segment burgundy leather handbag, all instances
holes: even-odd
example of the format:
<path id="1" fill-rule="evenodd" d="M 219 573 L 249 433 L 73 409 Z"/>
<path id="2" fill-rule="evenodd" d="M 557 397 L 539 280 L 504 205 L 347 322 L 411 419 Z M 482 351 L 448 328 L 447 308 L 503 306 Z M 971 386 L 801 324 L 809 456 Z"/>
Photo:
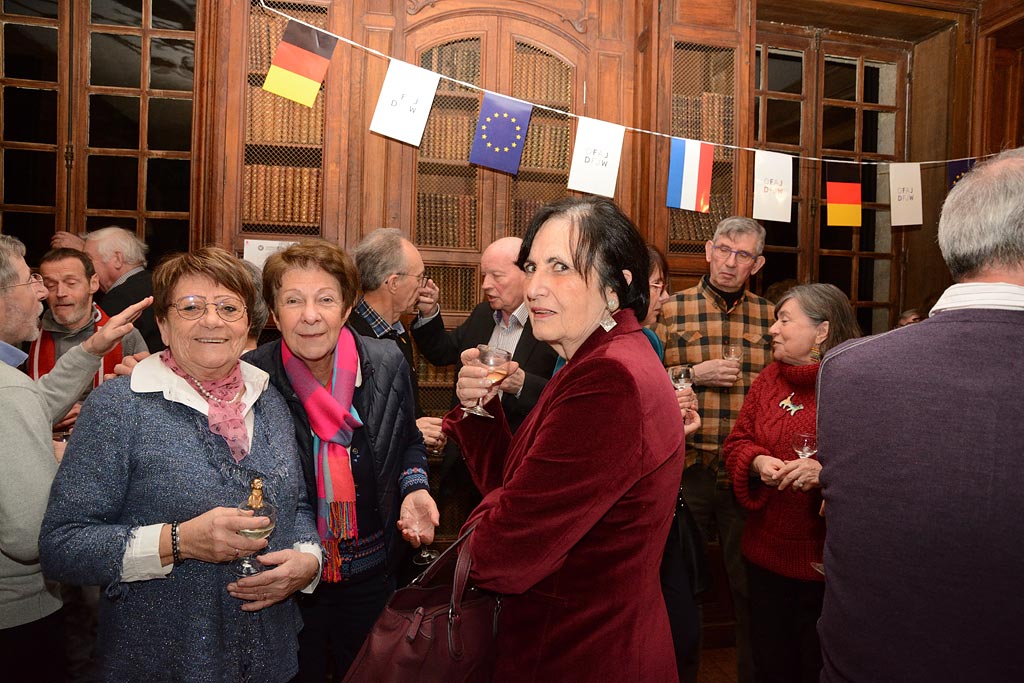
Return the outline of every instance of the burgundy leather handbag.
<path id="1" fill-rule="evenodd" d="M 448 548 L 419 576 L 407 587 L 396 590 L 368 636 L 345 678 L 343 683 L 482 683 L 491 679 L 495 656 L 495 643 L 502 597 L 469 585 L 471 528 Z"/>

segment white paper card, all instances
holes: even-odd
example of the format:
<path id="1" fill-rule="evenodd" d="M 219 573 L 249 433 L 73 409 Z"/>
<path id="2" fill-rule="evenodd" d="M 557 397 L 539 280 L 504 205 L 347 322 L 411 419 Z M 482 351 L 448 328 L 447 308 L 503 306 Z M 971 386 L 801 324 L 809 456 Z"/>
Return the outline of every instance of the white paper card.
<path id="1" fill-rule="evenodd" d="M 376 108 L 370 126 L 370 131 L 419 147 L 440 79 L 440 74 L 432 72 L 396 59 L 392 59 L 383 83 Z"/>
<path id="2" fill-rule="evenodd" d="M 625 130 L 623 126 L 595 119 L 579 117 L 568 181 L 568 189 L 609 197 L 614 196 Z"/>
<path id="3" fill-rule="evenodd" d="M 792 156 L 785 154 L 756 149 L 754 164 L 754 181 L 753 186 L 754 198 L 752 215 L 754 219 L 789 223 L 791 219 L 792 203 Z"/>
<path id="4" fill-rule="evenodd" d="M 919 163 L 893 163 L 889 165 L 890 175 L 890 194 L 891 226 L 921 225 L 923 221 L 921 189 L 921 175 Z"/>

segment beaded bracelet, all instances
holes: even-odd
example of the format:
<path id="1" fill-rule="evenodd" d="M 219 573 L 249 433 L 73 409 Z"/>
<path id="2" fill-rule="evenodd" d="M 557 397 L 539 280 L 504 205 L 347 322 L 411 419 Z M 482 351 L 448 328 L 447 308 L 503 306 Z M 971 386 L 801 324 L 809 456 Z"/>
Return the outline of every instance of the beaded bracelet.
<path id="1" fill-rule="evenodd" d="M 179 522 L 172 522 L 171 527 L 171 536 L 173 560 L 174 564 L 180 564 L 182 560 L 180 549 L 179 526 Z"/>

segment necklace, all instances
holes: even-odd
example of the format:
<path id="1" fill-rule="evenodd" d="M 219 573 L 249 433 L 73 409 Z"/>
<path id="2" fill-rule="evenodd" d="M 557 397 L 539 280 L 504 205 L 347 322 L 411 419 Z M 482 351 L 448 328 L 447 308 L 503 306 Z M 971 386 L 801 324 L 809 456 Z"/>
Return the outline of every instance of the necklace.
<path id="1" fill-rule="evenodd" d="M 208 402 L 214 401 L 220 404 L 228 404 L 236 402 L 240 399 L 244 391 L 244 385 L 234 397 L 228 400 L 221 399 L 214 396 L 207 390 L 202 385 L 199 380 L 190 375 L 188 375 L 189 380 L 197 391 L 206 398 Z"/>

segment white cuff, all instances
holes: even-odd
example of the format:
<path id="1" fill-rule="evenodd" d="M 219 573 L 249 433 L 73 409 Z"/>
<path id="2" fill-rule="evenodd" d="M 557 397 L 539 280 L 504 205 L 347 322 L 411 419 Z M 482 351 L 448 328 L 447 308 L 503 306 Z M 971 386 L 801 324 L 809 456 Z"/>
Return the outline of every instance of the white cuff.
<path id="1" fill-rule="evenodd" d="M 141 581 L 160 578 L 164 578 L 169 575 L 173 567 L 173 562 L 165 566 L 161 564 L 159 548 L 161 532 L 164 524 L 154 524 L 136 528 L 133 537 L 129 540 L 123 557 L 120 581 L 125 582 Z"/>
<path id="2" fill-rule="evenodd" d="M 311 594 L 317 587 L 321 576 L 322 570 L 323 555 L 321 545 L 314 543 L 296 542 L 293 547 L 297 552 L 308 553 L 315 556 L 318 562 L 318 570 L 313 580 L 304 588 L 300 592 L 307 594 Z"/>
<path id="3" fill-rule="evenodd" d="M 418 314 L 412 325 L 413 329 L 419 328 L 437 317 L 441 311 L 439 303 L 437 303 L 435 312 L 428 316 L 423 316 Z"/>

